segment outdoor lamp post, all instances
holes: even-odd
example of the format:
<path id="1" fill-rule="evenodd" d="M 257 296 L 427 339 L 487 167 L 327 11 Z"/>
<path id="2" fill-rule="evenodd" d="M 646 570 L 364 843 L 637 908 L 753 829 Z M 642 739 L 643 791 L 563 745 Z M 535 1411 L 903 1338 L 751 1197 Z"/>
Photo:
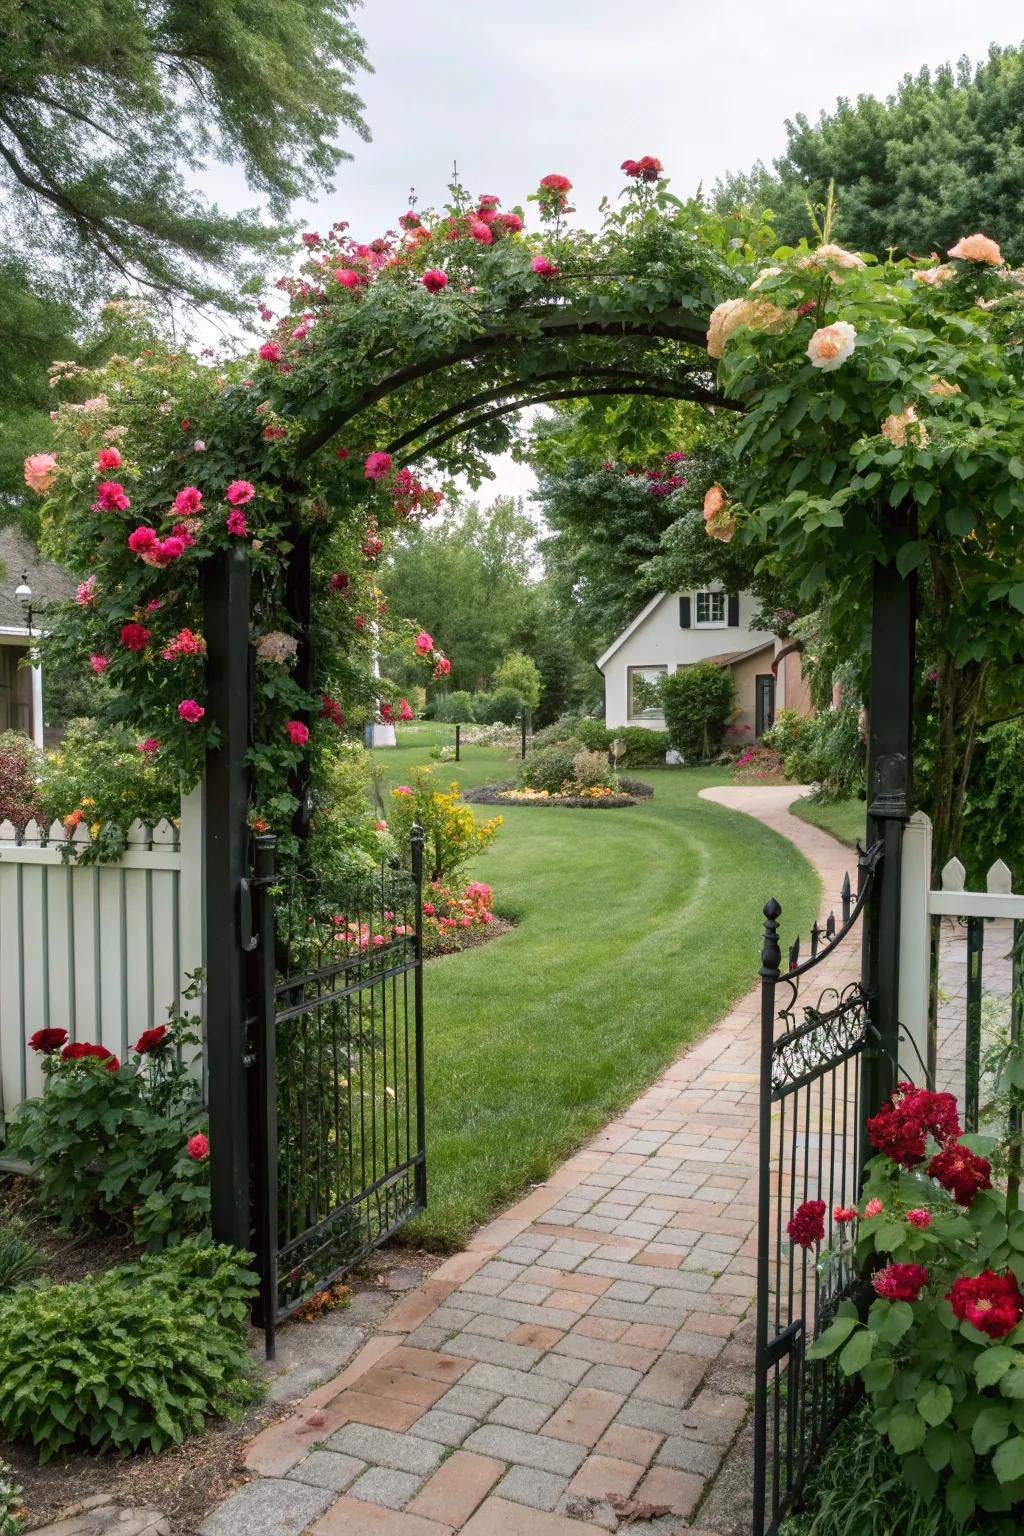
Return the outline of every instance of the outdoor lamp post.
<path id="1" fill-rule="evenodd" d="M 30 734 L 36 746 L 42 748 L 44 744 L 42 674 L 39 664 L 34 661 L 31 668 L 32 697 L 31 726 Z M 27 572 L 23 571 L 21 581 L 15 589 L 14 596 L 24 615 L 29 640 L 31 643 L 33 632 L 33 623 L 38 611 L 33 607 L 33 594 L 27 578 Z"/>
<path id="2" fill-rule="evenodd" d="M 23 572 L 21 581 L 15 589 L 14 596 L 25 616 L 26 623 L 31 639 L 33 616 L 33 608 L 32 604 L 33 594 L 27 579 L 27 573 Z"/>

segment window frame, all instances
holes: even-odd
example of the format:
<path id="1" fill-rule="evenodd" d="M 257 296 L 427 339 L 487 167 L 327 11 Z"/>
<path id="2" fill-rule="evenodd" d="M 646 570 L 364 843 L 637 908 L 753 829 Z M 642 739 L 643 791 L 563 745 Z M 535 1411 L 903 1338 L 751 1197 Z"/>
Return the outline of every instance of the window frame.
<path id="1" fill-rule="evenodd" d="M 715 629 L 728 627 L 728 600 L 725 590 L 703 589 L 694 592 L 693 627 L 697 629 Z M 709 614 L 718 603 L 722 612 L 720 618 L 711 617 L 704 619 L 700 618 L 701 598 L 707 599 Z"/>
<path id="2" fill-rule="evenodd" d="M 634 674 L 657 672 L 661 678 L 668 675 L 668 664 L 652 663 L 627 666 L 627 719 L 631 722 L 638 722 L 656 720 L 664 720 L 664 714 L 660 707 L 644 711 L 637 711 L 634 706 Z"/>

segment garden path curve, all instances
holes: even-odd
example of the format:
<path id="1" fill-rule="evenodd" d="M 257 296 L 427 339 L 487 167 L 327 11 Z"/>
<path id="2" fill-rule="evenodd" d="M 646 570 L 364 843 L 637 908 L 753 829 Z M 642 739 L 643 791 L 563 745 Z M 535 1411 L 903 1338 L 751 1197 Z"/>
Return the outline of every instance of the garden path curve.
<path id="1" fill-rule="evenodd" d="M 666 1512 L 639 1527 L 650 1535 L 730 1536 L 749 1529 L 748 1482 L 743 1455 L 721 1468 L 747 1420 L 753 1381 L 753 1301 L 755 1288 L 759 995 L 755 988 L 630 1107 L 526 1198 L 478 1232 L 468 1246 L 396 1305 L 344 1371 L 251 1441 L 245 1460 L 254 1477 L 208 1518 L 202 1536 L 475 1536 L 581 1536 L 582 1522 L 614 1531 L 620 1523 L 609 1496 L 661 1506 Z M 817 869 L 824 891 L 823 914 L 837 903 L 850 852 L 830 836 L 788 812 L 799 788 L 727 786 L 704 789 L 703 797 L 755 817 L 789 838 Z M 856 949 L 823 962 L 821 984 L 843 984 L 857 973 Z"/>

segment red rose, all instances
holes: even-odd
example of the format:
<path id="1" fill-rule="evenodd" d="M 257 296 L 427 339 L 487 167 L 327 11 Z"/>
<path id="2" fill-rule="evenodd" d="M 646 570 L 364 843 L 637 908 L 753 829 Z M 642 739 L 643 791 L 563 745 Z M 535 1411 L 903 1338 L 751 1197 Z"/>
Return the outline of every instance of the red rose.
<path id="1" fill-rule="evenodd" d="M 957 1203 L 965 1207 L 969 1206 L 978 1191 L 992 1188 L 990 1163 L 958 1142 L 950 1141 L 928 1164 L 928 1173 L 953 1195 Z"/>
<path id="2" fill-rule="evenodd" d="M 49 1056 L 66 1044 L 68 1037 L 68 1033 L 66 1029 L 58 1027 L 52 1027 L 39 1029 L 28 1040 L 29 1047 L 36 1052 Z"/>
<path id="3" fill-rule="evenodd" d="M 143 1031 L 133 1049 L 136 1054 L 146 1054 L 159 1048 L 164 1041 L 168 1033 L 168 1025 L 159 1025 Z"/>
<path id="4" fill-rule="evenodd" d="M 187 1155 L 194 1161 L 202 1161 L 209 1156 L 209 1140 L 203 1133 L 197 1133 L 187 1140 Z"/>
<path id="5" fill-rule="evenodd" d="M 806 1249 L 824 1239 L 824 1219 L 826 1208 L 825 1202 L 817 1200 L 803 1202 L 795 1211 L 787 1224 L 787 1232 L 794 1244 Z"/>
<path id="6" fill-rule="evenodd" d="M 106 1048 L 101 1045 L 84 1042 L 73 1042 L 64 1046 L 61 1052 L 61 1059 L 67 1061 L 78 1061 L 92 1059 L 103 1062 L 107 1070 L 113 1072 L 119 1068 L 119 1060 Z"/>
<path id="7" fill-rule="evenodd" d="M 872 1276 L 872 1285 L 879 1296 L 891 1299 L 911 1302 L 916 1301 L 927 1283 L 928 1277 L 926 1269 L 918 1264 L 898 1264 L 890 1263 Z"/>
<path id="8" fill-rule="evenodd" d="M 572 187 L 571 181 L 562 174 L 552 173 L 542 177 L 539 186 L 547 190 L 562 192 L 568 192 Z"/>
<path id="9" fill-rule="evenodd" d="M 124 647 L 132 651 L 143 651 L 150 638 L 150 631 L 140 623 L 134 622 L 123 626 L 121 630 L 121 642 Z"/>
<path id="10" fill-rule="evenodd" d="M 955 1315 L 959 1320 L 967 1322 L 991 1338 L 1002 1337 L 1013 1329 L 1024 1314 L 1024 1299 L 1015 1276 L 1009 1272 L 1000 1274 L 986 1269 L 975 1277 L 961 1277 L 956 1280 L 947 1295 Z"/>
<path id="11" fill-rule="evenodd" d="M 948 1093 L 935 1093 L 904 1083 L 878 1113 L 866 1123 L 872 1146 L 908 1169 L 925 1158 L 926 1138 L 929 1134 L 943 1145 L 961 1134 L 955 1097 Z"/>
<path id="12" fill-rule="evenodd" d="M 309 728 L 302 721 L 293 720 L 286 722 L 285 729 L 291 743 L 298 746 L 304 745 L 309 739 Z"/>

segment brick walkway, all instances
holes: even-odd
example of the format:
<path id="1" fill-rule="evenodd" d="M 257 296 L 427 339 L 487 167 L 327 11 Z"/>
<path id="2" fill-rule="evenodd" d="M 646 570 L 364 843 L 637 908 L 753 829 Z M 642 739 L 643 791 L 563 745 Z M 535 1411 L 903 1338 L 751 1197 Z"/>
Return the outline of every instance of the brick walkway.
<path id="1" fill-rule="evenodd" d="M 758 995 L 755 990 L 673 1065 L 637 1102 L 523 1201 L 479 1232 L 468 1246 L 395 1307 L 346 1370 L 251 1442 L 245 1464 L 257 1477 L 234 1494 L 203 1525 L 204 1536 L 482 1536 L 581 1536 L 581 1521 L 614 1531 L 620 1522 L 607 1495 L 634 1496 L 672 1512 L 639 1527 L 649 1536 L 721 1536 L 738 1528 L 735 1501 L 715 1495 L 714 1480 L 750 1409 L 755 1259 Z M 755 815 L 789 837 L 817 867 L 825 890 L 824 913 L 835 904 L 849 856 L 832 838 L 787 813 L 794 788 L 705 790 L 706 797 Z M 846 980 L 848 960 L 838 955 L 822 965 L 821 985 Z"/>

